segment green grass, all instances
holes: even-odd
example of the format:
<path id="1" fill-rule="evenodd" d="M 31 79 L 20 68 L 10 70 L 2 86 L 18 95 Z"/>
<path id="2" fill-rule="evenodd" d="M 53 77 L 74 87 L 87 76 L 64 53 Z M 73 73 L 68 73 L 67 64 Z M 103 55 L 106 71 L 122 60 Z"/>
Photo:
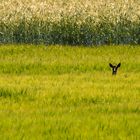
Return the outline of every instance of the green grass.
<path id="1" fill-rule="evenodd" d="M 6 140 L 19 139 L 29 140 L 34 139 L 39 139 L 59 140 L 63 139 L 80 140 L 78 139 L 87 140 L 140 140 L 140 46 L 114 46 L 92 47 L 87 47 L 51 46 L 11 45 L 1 45 L 0 48 L 0 139 Z M 122 64 L 116 76 L 112 76 L 108 63 L 117 63 L 121 62 Z"/>

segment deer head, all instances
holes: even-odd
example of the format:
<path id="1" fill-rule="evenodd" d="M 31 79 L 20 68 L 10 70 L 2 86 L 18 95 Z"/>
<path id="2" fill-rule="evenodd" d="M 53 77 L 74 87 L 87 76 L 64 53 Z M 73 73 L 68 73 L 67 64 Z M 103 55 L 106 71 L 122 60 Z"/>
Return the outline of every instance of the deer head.
<path id="1" fill-rule="evenodd" d="M 112 75 L 116 75 L 117 74 L 117 70 L 121 65 L 121 63 L 119 63 L 119 64 L 115 66 L 110 63 L 109 64 L 109 65 L 112 69 Z"/>

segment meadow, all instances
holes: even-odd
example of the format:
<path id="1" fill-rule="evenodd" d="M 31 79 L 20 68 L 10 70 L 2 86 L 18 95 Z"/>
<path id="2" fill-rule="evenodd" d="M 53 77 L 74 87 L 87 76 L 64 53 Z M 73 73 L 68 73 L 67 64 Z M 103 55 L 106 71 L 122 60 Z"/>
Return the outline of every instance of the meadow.
<path id="1" fill-rule="evenodd" d="M 139 140 L 140 138 L 140 46 L 116 46 L 88 47 L 78 46 L 80 47 L 60 46 L 45 46 L 41 45 L 37 46 L 31 45 L 1 45 L 0 48 L 0 139 L 7 140 L 23 139 L 25 140 L 34 139 L 38 140 L 42 139 L 57 140 L 63 139 L 74 140 Z M 109 63 L 118 64 L 120 61 L 121 65 L 116 76 L 112 76 L 112 72 L 109 66 Z"/>

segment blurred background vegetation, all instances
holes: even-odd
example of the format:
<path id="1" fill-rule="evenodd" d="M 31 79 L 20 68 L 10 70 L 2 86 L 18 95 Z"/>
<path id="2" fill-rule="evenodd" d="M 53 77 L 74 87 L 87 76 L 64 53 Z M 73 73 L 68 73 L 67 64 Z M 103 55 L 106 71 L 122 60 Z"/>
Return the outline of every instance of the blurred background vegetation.
<path id="1" fill-rule="evenodd" d="M 0 43 L 23 43 L 44 44 L 48 45 L 51 44 L 74 45 L 88 45 L 121 44 L 140 44 L 140 1 L 132 0 L 105 0 L 107 1 L 99 0 L 97 1 L 95 0 L 42 0 L 1 0 L 0 7 Z"/>

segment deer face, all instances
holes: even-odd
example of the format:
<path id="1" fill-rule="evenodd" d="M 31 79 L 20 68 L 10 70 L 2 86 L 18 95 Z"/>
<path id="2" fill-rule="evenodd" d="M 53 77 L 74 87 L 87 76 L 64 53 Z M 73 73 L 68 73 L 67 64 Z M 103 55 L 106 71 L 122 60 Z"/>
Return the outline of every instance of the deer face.
<path id="1" fill-rule="evenodd" d="M 110 63 L 109 64 L 109 65 L 112 69 L 112 75 L 116 75 L 117 74 L 117 70 L 121 65 L 121 63 L 119 63 L 119 64 L 115 66 Z"/>

